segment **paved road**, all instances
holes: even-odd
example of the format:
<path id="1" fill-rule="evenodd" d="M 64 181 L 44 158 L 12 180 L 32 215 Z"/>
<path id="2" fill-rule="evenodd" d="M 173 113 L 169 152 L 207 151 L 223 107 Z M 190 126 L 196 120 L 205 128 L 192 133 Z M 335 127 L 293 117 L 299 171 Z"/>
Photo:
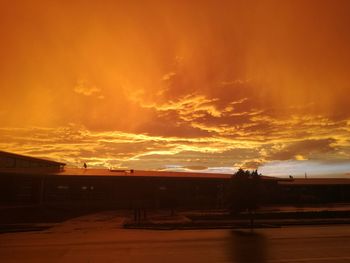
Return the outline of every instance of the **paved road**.
<path id="1" fill-rule="evenodd" d="M 113 213 L 105 213 L 75 219 L 66 222 L 46 231 L 21 233 L 10 233 L 0 235 L 0 262 L 116 262 L 120 263 L 129 262 L 150 262 L 154 263 L 191 262 L 260 262 L 305 262 L 309 263 L 338 262 L 350 262 L 350 226 L 295 227 L 289 227 L 277 229 L 262 229 L 252 232 L 245 230 L 238 231 L 224 230 L 193 230 L 171 231 L 129 230 L 120 229 L 121 217 Z"/>

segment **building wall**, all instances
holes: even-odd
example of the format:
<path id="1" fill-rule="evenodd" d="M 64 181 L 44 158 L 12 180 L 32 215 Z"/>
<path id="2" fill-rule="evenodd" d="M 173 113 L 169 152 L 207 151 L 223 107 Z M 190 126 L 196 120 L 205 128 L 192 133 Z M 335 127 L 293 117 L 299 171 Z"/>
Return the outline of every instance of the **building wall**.
<path id="1" fill-rule="evenodd" d="M 230 184 L 228 179 L 188 178 L 174 178 L 123 176 L 68 176 L 0 174 L 0 203 L 40 203 L 64 205 L 97 206 L 128 208 L 139 206 L 151 208 L 168 208 L 173 206 L 187 208 L 223 208 L 228 206 L 227 202 L 230 191 Z M 263 184 L 263 190 L 261 197 L 261 204 L 289 204 L 350 202 L 350 185 L 279 185 L 276 181 L 266 180 Z"/>
<path id="2" fill-rule="evenodd" d="M 0 183 L 3 187 L 2 190 L 0 186 L 0 202 L 34 203 L 40 203 L 66 205 L 99 206 L 105 206 L 125 208 L 132 208 L 136 206 L 141 206 L 149 208 L 165 208 L 174 207 L 201 208 L 214 208 L 222 206 L 222 190 L 223 179 L 183 178 L 133 177 L 114 177 L 72 176 L 32 176 L 0 175 Z"/>

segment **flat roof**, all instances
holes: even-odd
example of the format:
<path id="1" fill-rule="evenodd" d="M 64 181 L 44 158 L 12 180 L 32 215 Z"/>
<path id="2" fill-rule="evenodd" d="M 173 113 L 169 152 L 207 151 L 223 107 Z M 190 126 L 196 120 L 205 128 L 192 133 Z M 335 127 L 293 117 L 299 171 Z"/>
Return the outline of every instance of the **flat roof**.
<path id="1" fill-rule="evenodd" d="M 98 169 L 85 169 L 81 168 L 75 169 L 69 168 L 71 169 L 65 169 L 58 175 L 64 176 L 68 175 L 75 176 L 117 176 L 140 177 L 165 177 L 186 178 L 190 177 L 195 178 L 199 177 L 202 178 L 215 178 L 222 179 L 232 177 L 228 174 L 220 174 L 216 173 L 210 174 L 211 173 L 185 172 L 177 172 L 163 171 L 141 170 L 120 170 Z"/>
<path id="2" fill-rule="evenodd" d="M 291 179 L 287 180 L 279 181 L 279 184 L 284 185 L 341 185 L 350 184 L 350 178 L 304 178 L 298 178 L 294 179 Z"/>
<path id="3" fill-rule="evenodd" d="M 103 177 L 144 177 L 185 178 L 192 178 L 225 179 L 229 179 L 233 176 L 231 174 L 211 173 L 189 172 L 160 171 L 146 170 L 119 170 L 84 168 L 65 168 L 60 170 L 52 168 L 5 168 L 0 170 L 0 174 L 32 175 L 63 176 L 80 176 Z M 276 180 L 277 178 L 272 177 L 262 176 L 263 179 Z"/>
<path id="4" fill-rule="evenodd" d="M 29 161 L 47 163 L 58 165 L 67 165 L 64 163 L 55 161 L 42 158 L 35 157 L 29 156 L 3 151 L 0 150 L 0 157 L 7 157 L 12 158 L 21 159 Z"/>
<path id="5" fill-rule="evenodd" d="M 227 174 L 210 173 L 174 172 L 165 171 L 133 170 L 120 170 L 100 169 L 86 168 L 88 169 L 80 168 L 67 168 L 59 170 L 52 168 L 5 168 L 0 170 L 0 174 L 6 174 L 29 175 L 37 175 L 60 176 L 75 176 L 116 177 L 156 177 L 179 178 L 211 178 L 224 179 L 228 179 L 233 175 Z"/>

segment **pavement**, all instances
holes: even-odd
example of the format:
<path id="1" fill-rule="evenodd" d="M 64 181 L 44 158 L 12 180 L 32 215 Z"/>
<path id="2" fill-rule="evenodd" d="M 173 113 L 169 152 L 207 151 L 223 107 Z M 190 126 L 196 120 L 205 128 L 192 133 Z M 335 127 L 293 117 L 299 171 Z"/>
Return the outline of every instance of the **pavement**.
<path id="1" fill-rule="evenodd" d="M 261 212 L 309 212 L 330 211 L 350 211 L 350 204 L 348 203 L 323 203 L 321 204 L 306 204 L 297 206 L 289 205 L 283 205 L 265 206 L 261 208 Z"/>
<path id="2" fill-rule="evenodd" d="M 126 219 L 125 212 L 107 211 L 74 218 L 61 223 L 57 223 L 51 228 L 42 231 L 10 233 L 0 234 L 0 262 L 106 262 L 130 263 L 137 262 L 167 263 L 178 262 L 238 262 L 242 263 L 255 262 L 263 263 L 268 262 L 306 262 L 310 263 L 327 262 L 341 263 L 350 261 L 350 225 L 306 226 L 300 226 L 247 230 L 243 229 L 199 230 L 174 230 L 170 231 L 123 229 L 122 225 Z"/>
<path id="3" fill-rule="evenodd" d="M 136 221 L 131 218 L 124 221 L 124 228 L 145 229 L 165 229 L 169 230 L 174 229 L 224 229 L 251 228 L 250 214 L 243 214 L 233 217 L 225 210 L 209 211 L 192 210 L 188 211 L 178 211 L 175 215 L 170 216 L 168 211 L 147 211 L 147 218 L 142 218 L 142 220 Z M 350 207 L 342 205 L 329 207 L 325 206 L 324 208 L 318 207 L 305 207 L 301 208 L 291 207 L 265 207 L 257 212 L 254 216 L 254 228 L 268 228 L 299 225 L 321 225 L 350 224 Z"/>

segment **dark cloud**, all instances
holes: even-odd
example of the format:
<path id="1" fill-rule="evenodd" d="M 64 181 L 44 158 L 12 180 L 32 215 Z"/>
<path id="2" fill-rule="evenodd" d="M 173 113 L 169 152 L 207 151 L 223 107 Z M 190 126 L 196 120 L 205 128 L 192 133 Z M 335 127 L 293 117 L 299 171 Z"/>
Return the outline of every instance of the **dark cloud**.
<path id="1" fill-rule="evenodd" d="M 330 138 L 327 139 L 313 140 L 305 140 L 289 144 L 285 147 L 280 150 L 274 152 L 268 157 L 272 160 L 286 160 L 295 159 L 297 155 L 305 158 L 308 158 L 314 154 L 323 153 L 323 154 L 333 152 L 337 149 L 333 145 L 337 140 Z"/>
<path id="2" fill-rule="evenodd" d="M 263 164 L 262 162 L 254 161 L 247 161 L 249 162 L 244 162 L 241 166 L 241 168 L 246 169 L 253 170 L 257 169 Z"/>

